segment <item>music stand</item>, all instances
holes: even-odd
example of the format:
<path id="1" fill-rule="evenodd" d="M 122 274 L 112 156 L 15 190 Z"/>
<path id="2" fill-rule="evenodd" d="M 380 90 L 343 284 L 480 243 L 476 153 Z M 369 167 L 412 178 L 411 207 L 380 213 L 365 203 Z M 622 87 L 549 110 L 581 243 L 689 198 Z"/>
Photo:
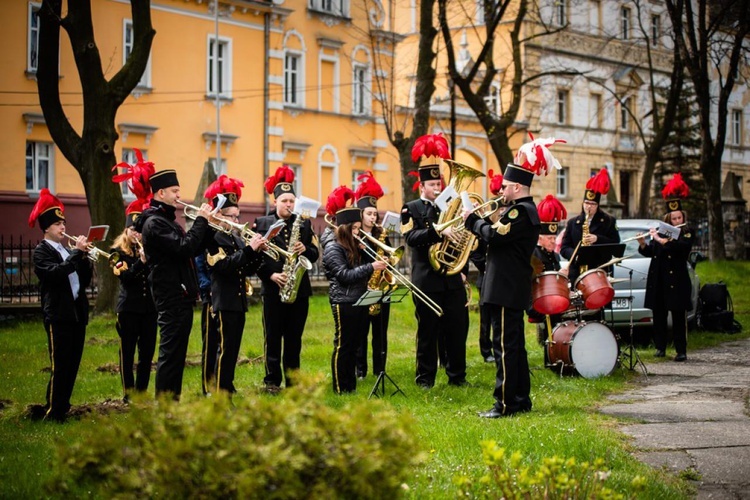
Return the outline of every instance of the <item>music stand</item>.
<path id="1" fill-rule="evenodd" d="M 382 304 L 400 303 L 409 292 L 408 288 L 398 288 L 394 287 L 385 291 L 379 290 L 368 290 L 355 302 L 355 306 L 369 306 L 377 304 L 381 306 L 380 328 L 378 333 L 381 337 L 381 349 L 384 349 L 385 341 L 383 337 L 382 318 Z M 395 387 L 395 391 L 390 395 L 393 396 L 399 393 L 405 396 L 405 394 L 396 383 L 386 372 L 386 363 L 385 352 L 381 351 L 383 358 L 383 370 L 379 373 L 374 385 L 368 397 L 369 400 L 374 395 L 378 397 L 385 396 L 386 391 L 385 387 L 386 383 L 386 379 Z"/>
<path id="2" fill-rule="evenodd" d="M 613 258 L 618 258 L 623 257 L 626 246 L 624 243 L 618 243 L 616 244 L 606 244 L 586 246 L 581 246 L 576 257 L 576 265 L 580 266 L 587 265 L 589 270 L 606 263 Z"/>
<path id="3" fill-rule="evenodd" d="M 618 263 L 617 265 L 629 271 L 629 329 L 629 342 L 619 353 L 621 357 L 628 360 L 628 369 L 633 372 L 639 364 L 645 376 L 648 377 L 648 372 L 646 366 L 642 361 L 634 345 L 634 339 L 633 304 L 634 298 L 633 294 L 632 283 L 633 269 L 622 265 Z"/>

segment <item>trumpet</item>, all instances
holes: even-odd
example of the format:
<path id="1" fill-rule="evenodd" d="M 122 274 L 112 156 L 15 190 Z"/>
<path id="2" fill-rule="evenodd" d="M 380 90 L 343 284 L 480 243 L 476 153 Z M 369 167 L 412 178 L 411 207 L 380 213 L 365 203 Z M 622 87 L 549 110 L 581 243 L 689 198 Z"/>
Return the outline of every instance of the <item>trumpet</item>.
<path id="1" fill-rule="evenodd" d="M 460 230 L 464 229 L 463 216 L 458 216 L 442 223 L 433 224 L 432 227 L 439 233 L 449 227 L 454 226 L 454 230 Z M 498 210 L 502 204 L 496 199 L 491 199 L 473 208 L 470 213 L 475 213 L 483 210 L 489 207 L 494 207 L 486 213 L 482 215 L 484 217 L 490 215 Z"/>
<path id="2" fill-rule="evenodd" d="M 118 262 L 120 258 L 119 253 L 115 252 L 109 253 L 103 251 L 92 244 L 87 244 L 87 257 L 93 262 L 97 262 L 100 257 L 105 257 L 111 265 L 113 265 Z M 69 239 L 69 248 L 75 249 L 75 243 L 78 238 L 71 236 L 64 232 L 63 231 L 63 236 Z"/>
<path id="3" fill-rule="evenodd" d="M 369 235 L 365 235 L 367 239 L 354 235 L 355 239 L 363 245 L 363 250 L 368 256 L 374 260 L 379 260 L 385 262 L 387 270 L 393 277 L 433 311 L 437 316 L 442 316 L 443 312 L 442 308 L 408 279 L 405 275 L 398 270 L 392 260 L 395 256 L 395 262 L 397 263 L 403 255 L 404 250 L 403 246 L 394 249 L 382 243 L 375 238 Z M 371 241 L 377 246 L 385 251 L 388 255 L 379 255 L 367 245 L 366 241 Z M 324 218 L 325 222 L 335 230 L 339 227 L 326 215 Z"/>

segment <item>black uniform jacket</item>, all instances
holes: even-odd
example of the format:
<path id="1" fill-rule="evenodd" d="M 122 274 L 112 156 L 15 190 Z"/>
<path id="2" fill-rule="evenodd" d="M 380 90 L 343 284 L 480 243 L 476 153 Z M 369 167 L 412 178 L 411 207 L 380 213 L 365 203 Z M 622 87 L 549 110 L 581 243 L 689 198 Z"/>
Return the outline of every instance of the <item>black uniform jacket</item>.
<path id="1" fill-rule="evenodd" d="M 412 282 L 424 292 L 438 292 L 463 288 L 463 282 L 459 273 L 449 276 L 445 276 L 434 269 L 429 261 L 429 250 L 431 246 L 442 241 L 443 237 L 434 230 L 433 224 L 438 222 L 439 212 L 435 206 L 421 199 L 417 199 L 407 203 L 402 207 L 401 216 L 401 223 L 407 245 L 412 248 L 411 254 Z"/>
<path id="2" fill-rule="evenodd" d="M 540 232 L 540 221 L 532 197 L 525 197 L 511 202 L 494 227 L 490 221 L 471 214 L 465 224 L 475 234 L 487 243 L 486 267 L 481 296 L 481 304 L 491 304 L 516 309 L 525 310 L 528 305 L 531 289 L 532 272 L 531 257 Z"/>
<path id="3" fill-rule="evenodd" d="M 118 278 L 120 282 L 120 289 L 115 311 L 118 313 L 126 312 L 148 314 L 156 311 L 148 280 L 149 271 L 148 266 L 141 261 L 137 253 L 133 255 L 128 255 L 116 248 L 109 250 L 119 252 L 120 260 L 123 264 L 120 268 Z"/>
<path id="4" fill-rule="evenodd" d="M 234 234 L 228 234 L 216 231 L 213 244 L 207 249 L 211 256 L 221 255 L 220 248 L 224 253 L 225 257 L 220 257 L 213 265 L 209 264 L 211 279 L 211 295 L 213 311 L 228 311 L 243 312 L 247 310 L 247 298 L 244 278 L 256 272 L 262 261 L 262 252 L 256 252 L 239 237 Z"/>
<path id="5" fill-rule="evenodd" d="M 681 231 L 678 239 L 669 241 L 663 245 L 651 240 L 643 249 L 639 248 L 639 253 L 652 258 L 649 268 L 644 306 L 653 310 L 655 307 L 674 311 L 688 310 L 692 308 L 691 284 L 687 268 L 687 260 L 693 245 L 694 231 L 686 225 Z"/>
<path id="6" fill-rule="evenodd" d="M 59 252 L 44 240 L 35 247 L 33 258 L 35 269 L 35 273 L 39 279 L 44 319 L 48 322 L 76 321 L 84 324 L 88 324 L 88 301 L 85 290 L 90 283 L 92 275 L 92 265 L 84 253 L 78 250 L 70 250 L 70 255 L 64 262 Z M 78 298 L 74 301 L 69 279 L 69 274 L 77 272 L 80 285 Z"/>
<path id="7" fill-rule="evenodd" d="M 369 279 L 374 270 L 372 263 L 362 260 L 360 265 L 352 267 L 348 260 L 346 250 L 334 239 L 326 244 L 323 257 L 325 272 L 330 283 L 329 290 L 329 302 L 334 303 L 354 303 L 366 292 Z"/>
<path id="8" fill-rule="evenodd" d="M 151 204 L 135 222 L 135 229 L 141 232 L 148 265 L 150 270 L 149 279 L 156 308 L 160 311 L 182 302 L 193 303 L 200 297 L 193 257 L 205 250 L 204 236 L 212 234 L 208 228 L 208 221 L 202 217 L 197 217 L 187 234 L 176 221 L 174 207 L 152 199 Z"/>
<path id="9" fill-rule="evenodd" d="M 589 233 L 597 235 L 597 240 L 596 245 L 605 244 L 615 244 L 620 242 L 620 238 L 616 223 L 616 218 L 600 210 L 593 215 L 589 225 Z M 582 213 L 574 218 L 568 220 L 562 242 L 561 247 L 560 254 L 569 260 L 579 242 L 582 240 L 582 230 L 586 215 Z"/>
<path id="10" fill-rule="evenodd" d="M 537 245 L 534 250 L 533 256 L 541 262 L 543 266 L 543 272 L 552 271 L 558 271 L 561 269 L 560 262 L 560 254 L 553 252 L 549 252 L 541 246 Z"/>
<path id="11" fill-rule="evenodd" d="M 283 256 L 277 261 L 264 254 L 262 263 L 257 272 L 262 284 L 261 295 L 279 295 L 279 287 L 270 279 L 272 273 L 282 273 L 285 260 Z M 300 229 L 300 241 L 304 244 L 306 249 L 302 254 L 313 264 L 319 259 L 319 250 L 317 244 L 317 240 L 312 229 L 310 219 L 305 219 Z M 298 215 L 292 214 L 286 222 L 286 226 L 271 241 L 283 249 L 288 250 L 288 242 L 291 235 L 293 222 Z M 263 236 L 270 226 L 280 219 L 274 211 L 268 215 L 256 219 L 252 229 Z M 298 289 L 297 297 L 304 298 L 312 295 L 309 272 L 305 272 Z"/>

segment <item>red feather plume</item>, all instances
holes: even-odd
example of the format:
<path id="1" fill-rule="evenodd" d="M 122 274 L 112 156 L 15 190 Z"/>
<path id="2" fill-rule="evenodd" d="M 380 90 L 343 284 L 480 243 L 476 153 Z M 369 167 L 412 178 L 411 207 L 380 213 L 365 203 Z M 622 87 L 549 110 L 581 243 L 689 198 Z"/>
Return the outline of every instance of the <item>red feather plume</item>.
<path id="1" fill-rule="evenodd" d="M 203 196 L 211 202 L 218 194 L 231 193 L 236 193 L 238 201 L 241 197 L 242 189 L 240 188 L 244 187 L 244 183 L 237 179 L 231 178 L 223 174 L 207 188 Z"/>
<path id="2" fill-rule="evenodd" d="M 280 182 L 293 183 L 295 177 L 294 172 L 291 168 L 286 165 L 281 165 L 276 171 L 276 172 L 267 178 L 264 184 L 266 190 L 268 194 L 272 194 L 276 185 Z"/>
<path id="3" fill-rule="evenodd" d="M 495 175 L 493 170 L 491 168 L 488 172 L 488 176 L 490 180 L 489 188 L 491 193 L 494 195 L 498 195 L 502 189 L 503 176 L 500 174 Z"/>
<path id="4" fill-rule="evenodd" d="M 33 228 L 39 216 L 50 208 L 55 207 L 60 207 L 60 210 L 64 212 L 64 205 L 57 197 L 50 192 L 48 188 L 43 188 L 40 192 L 39 197 L 30 214 L 28 221 L 29 227 Z"/>
<path id="5" fill-rule="evenodd" d="M 371 171 L 367 171 L 357 176 L 357 180 L 362 182 L 359 185 L 355 194 L 357 200 L 367 196 L 371 196 L 379 200 L 384 194 L 383 190 L 381 186 L 374 177 L 373 173 Z"/>
<path id="6" fill-rule="evenodd" d="M 540 221 L 545 222 L 561 222 L 567 218 L 567 211 L 563 204 L 556 198 L 553 195 L 549 194 L 541 201 L 540 201 L 537 207 Z"/>
<path id="7" fill-rule="evenodd" d="M 610 188 L 610 184 L 609 175 L 606 169 L 601 169 L 597 174 L 589 179 L 586 184 L 586 189 L 591 190 L 605 196 L 609 192 Z"/>
<path id="8" fill-rule="evenodd" d="M 326 206 L 326 212 L 333 217 L 338 211 L 352 205 L 349 202 L 353 201 L 355 197 L 355 193 L 351 188 L 342 185 L 334 189 L 328 196 Z"/>
<path id="9" fill-rule="evenodd" d="M 150 206 L 151 195 L 147 198 L 137 198 L 130 203 L 126 208 L 125 213 L 127 215 L 133 213 L 141 213 Z"/>
<path id="10" fill-rule="evenodd" d="M 672 199 L 679 198 L 683 199 L 689 197 L 689 188 L 683 179 L 682 174 L 678 172 L 670 180 L 665 186 L 662 191 L 662 195 L 664 199 Z"/>
<path id="11" fill-rule="evenodd" d="M 418 178 L 412 186 L 412 190 L 413 192 L 417 192 L 419 188 L 420 182 L 419 175 L 418 171 L 411 171 L 406 175 L 412 176 Z"/>
<path id="12" fill-rule="evenodd" d="M 514 162 L 537 175 L 547 175 L 551 167 L 555 167 L 558 170 L 562 168 L 560 163 L 552 154 L 549 149 L 556 143 L 566 143 L 564 139 L 546 138 L 534 139 L 533 135 L 529 133 L 531 141 L 522 145 L 515 156 Z"/>
<path id="13" fill-rule="evenodd" d="M 420 137 L 416 140 L 412 150 L 412 159 L 416 164 L 423 157 L 429 157 L 436 156 L 443 159 L 450 159 L 450 149 L 447 141 L 443 135 L 439 133 L 437 134 L 428 134 Z"/>
<path id="14" fill-rule="evenodd" d="M 149 196 L 151 192 L 149 181 L 150 177 L 155 173 L 154 163 L 149 161 L 144 161 L 142 153 L 139 149 L 134 148 L 135 155 L 137 160 L 135 164 L 131 165 L 125 162 L 119 163 L 112 168 L 112 172 L 119 168 L 124 168 L 126 172 L 114 175 L 111 180 L 116 183 L 126 181 L 129 189 L 137 198 L 145 198 Z"/>

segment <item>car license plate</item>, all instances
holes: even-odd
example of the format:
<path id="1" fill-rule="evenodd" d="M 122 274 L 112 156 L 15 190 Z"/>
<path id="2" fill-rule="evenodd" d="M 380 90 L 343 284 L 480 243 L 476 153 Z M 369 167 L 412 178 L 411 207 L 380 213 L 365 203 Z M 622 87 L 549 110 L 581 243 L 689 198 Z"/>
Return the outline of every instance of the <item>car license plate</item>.
<path id="1" fill-rule="evenodd" d="M 613 302 L 613 308 L 618 309 L 624 309 L 629 308 L 629 299 L 627 298 L 615 298 Z"/>

